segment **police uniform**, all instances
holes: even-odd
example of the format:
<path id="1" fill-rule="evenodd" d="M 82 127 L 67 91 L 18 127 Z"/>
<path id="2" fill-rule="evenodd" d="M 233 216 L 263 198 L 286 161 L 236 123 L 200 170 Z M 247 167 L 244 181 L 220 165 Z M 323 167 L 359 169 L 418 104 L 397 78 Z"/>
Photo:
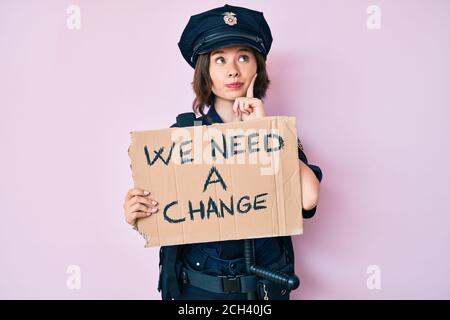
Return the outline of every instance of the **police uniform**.
<path id="1" fill-rule="evenodd" d="M 243 256 L 243 240 L 232 240 L 228 241 L 189 244 L 176 246 L 162 247 L 160 251 L 160 277 L 158 289 L 162 291 L 162 299 L 186 299 L 243 300 L 247 299 L 247 292 L 255 290 L 257 278 L 246 274 L 245 262 Z M 194 68 L 199 54 L 207 53 L 219 48 L 237 45 L 245 45 L 254 48 L 266 59 L 272 43 L 272 38 L 269 26 L 264 18 L 263 13 L 245 8 L 226 5 L 223 7 L 217 8 L 192 16 L 183 32 L 178 45 L 185 60 Z M 280 237 L 254 239 L 254 244 L 256 265 L 294 273 L 293 261 L 289 261 L 289 255 Z M 189 114 L 181 114 L 171 127 L 188 126 L 192 125 L 194 121 L 201 121 L 201 125 L 209 125 L 215 123 L 223 123 L 213 104 L 209 109 L 205 117 L 195 118 L 194 114 L 190 113 L 191 118 L 184 124 L 179 120 L 189 118 Z M 319 181 L 323 178 L 319 167 L 308 164 L 299 140 L 298 157 L 312 169 Z M 303 210 L 303 218 L 309 218 L 314 215 L 316 208 L 310 210 Z M 288 265 L 290 269 L 283 269 Z M 284 298 L 288 298 L 288 293 Z"/>

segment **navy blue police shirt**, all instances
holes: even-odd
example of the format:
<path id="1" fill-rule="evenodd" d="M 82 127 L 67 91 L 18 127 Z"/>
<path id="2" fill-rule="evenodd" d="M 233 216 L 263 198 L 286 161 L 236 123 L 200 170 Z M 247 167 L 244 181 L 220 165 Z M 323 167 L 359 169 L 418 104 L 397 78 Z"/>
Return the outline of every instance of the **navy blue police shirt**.
<path id="1" fill-rule="evenodd" d="M 230 240 L 226 241 L 188 244 L 182 246 L 184 254 L 188 255 L 190 250 L 200 250 L 210 256 L 226 260 L 230 260 L 244 257 L 243 256 L 243 240 Z M 279 248 L 279 241 L 274 237 L 270 237 L 266 238 L 259 238 L 254 240 L 256 264 L 263 265 L 266 264 L 258 258 L 266 256 L 267 248 Z M 202 125 L 210 125 L 214 123 L 224 123 L 212 105 L 207 112 L 208 118 L 202 117 L 197 118 L 197 121 L 202 121 Z M 308 164 L 307 158 L 302 149 L 300 142 L 299 140 L 298 155 L 299 159 L 305 163 L 314 173 L 319 181 L 319 183 L 322 179 L 322 174 L 321 169 L 317 166 Z M 312 210 L 302 210 L 303 218 L 310 218 L 315 214 L 316 208 L 315 206 Z M 177 127 L 177 122 L 170 127 Z"/>

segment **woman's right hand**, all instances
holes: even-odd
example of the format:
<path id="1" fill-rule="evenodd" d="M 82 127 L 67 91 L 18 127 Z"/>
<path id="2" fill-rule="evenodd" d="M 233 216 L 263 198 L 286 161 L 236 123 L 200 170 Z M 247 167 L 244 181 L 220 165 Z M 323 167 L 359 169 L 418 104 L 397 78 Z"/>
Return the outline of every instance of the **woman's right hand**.
<path id="1" fill-rule="evenodd" d="M 123 208 L 124 208 L 125 221 L 129 224 L 135 226 L 137 219 L 147 217 L 157 212 L 158 208 L 157 209 L 158 204 L 156 200 L 151 198 L 151 193 L 142 189 L 132 188 L 127 193 L 125 199 Z"/>

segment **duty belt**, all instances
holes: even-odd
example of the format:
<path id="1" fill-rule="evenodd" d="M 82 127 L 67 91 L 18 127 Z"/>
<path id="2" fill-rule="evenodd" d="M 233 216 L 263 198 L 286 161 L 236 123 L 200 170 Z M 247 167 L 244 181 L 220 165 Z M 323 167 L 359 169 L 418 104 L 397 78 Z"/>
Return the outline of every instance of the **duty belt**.
<path id="1" fill-rule="evenodd" d="M 205 274 L 197 271 L 189 270 L 183 267 L 181 274 L 183 284 L 189 284 L 207 291 L 218 293 L 242 293 L 255 292 L 257 280 L 257 275 L 247 275 L 225 276 L 216 276 Z"/>

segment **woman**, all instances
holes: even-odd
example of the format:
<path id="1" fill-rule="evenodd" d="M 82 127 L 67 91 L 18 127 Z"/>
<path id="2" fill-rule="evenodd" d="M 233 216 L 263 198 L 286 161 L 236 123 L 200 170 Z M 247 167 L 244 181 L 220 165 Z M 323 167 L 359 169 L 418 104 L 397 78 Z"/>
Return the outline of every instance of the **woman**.
<path id="1" fill-rule="evenodd" d="M 262 118 L 266 115 L 263 101 L 270 82 L 266 70 L 266 60 L 272 41 L 270 29 L 262 13 L 245 8 L 226 5 L 224 7 L 213 9 L 191 17 L 182 35 L 178 45 L 185 60 L 195 69 L 193 87 L 196 97 L 193 104 L 194 112 L 201 115 L 197 120 L 204 124 L 236 122 Z M 263 299 L 263 294 L 267 295 L 267 289 L 264 283 L 261 290 L 257 277 L 246 277 L 242 240 L 190 244 L 179 246 L 162 247 L 160 253 L 160 280 L 158 289 L 162 291 L 162 299 L 231 299 L 236 300 L 247 299 L 247 292 L 257 290 L 259 299 Z M 272 237 L 254 240 L 256 265 L 293 273 L 293 261 L 289 261 L 287 250 L 280 239 Z M 308 218 L 314 215 L 319 196 L 320 168 L 307 164 L 307 160 L 299 144 L 299 162 L 302 190 L 303 216 Z M 124 205 L 126 221 L 133 226 L 138 219 L 158 212 L 157 199 L 153 199 L 150 193 L 140 189 L 131 189 L 126 196 Z M 270 294 L 272 298 L 289 299 L 289 292 L 275 288 Z M 180 126 L 177 122 L 172 127 Z M 207 105 L 209 109 L 205 115 Z"/>

